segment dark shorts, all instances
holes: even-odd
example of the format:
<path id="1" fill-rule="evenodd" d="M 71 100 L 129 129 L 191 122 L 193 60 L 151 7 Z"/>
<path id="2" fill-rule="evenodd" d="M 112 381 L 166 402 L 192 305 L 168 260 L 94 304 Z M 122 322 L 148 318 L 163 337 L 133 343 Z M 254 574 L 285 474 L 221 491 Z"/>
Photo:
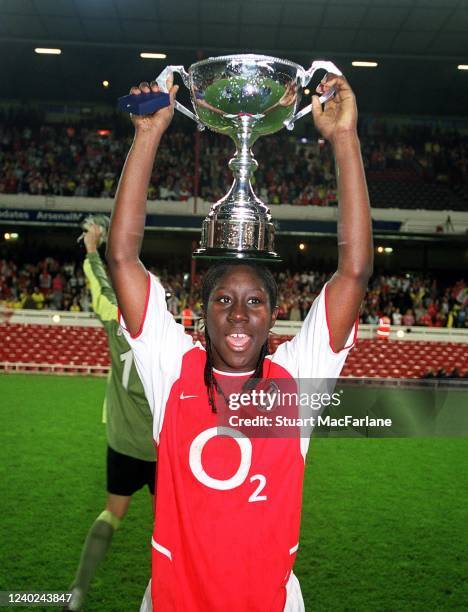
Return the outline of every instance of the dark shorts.
<path id="1" fill-rule="evenodd" d="M 120 453 L 108 446 L 107 449 L 107 491 L 112 494 L 124 496 L 130 496 L 142 488 L 147 485 L 153 495 L 155 490 L 156 466 L 156 462 L 146 461 L 128 456 Z"/>

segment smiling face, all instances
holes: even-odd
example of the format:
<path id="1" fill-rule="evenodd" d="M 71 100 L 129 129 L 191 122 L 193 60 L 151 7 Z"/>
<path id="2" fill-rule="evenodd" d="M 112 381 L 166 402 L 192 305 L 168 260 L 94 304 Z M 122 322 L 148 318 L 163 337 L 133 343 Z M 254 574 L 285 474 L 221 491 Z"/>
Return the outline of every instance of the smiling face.
<path id="1" fill-rule="evenodd" d="M 220 277 L 211 291 L 208 301 L 206 315 L 206 326 L 211 342 L 213 366 L 217 369 L 228 372 L 245 372 L 255 370 L 262 346 L 268 338 L 268 334 L 276 319 L 277 307 L 270 304 L 270 297 L 263 280 L 250 265 L 236 265 L 228 268 L 224 275 Z"/>

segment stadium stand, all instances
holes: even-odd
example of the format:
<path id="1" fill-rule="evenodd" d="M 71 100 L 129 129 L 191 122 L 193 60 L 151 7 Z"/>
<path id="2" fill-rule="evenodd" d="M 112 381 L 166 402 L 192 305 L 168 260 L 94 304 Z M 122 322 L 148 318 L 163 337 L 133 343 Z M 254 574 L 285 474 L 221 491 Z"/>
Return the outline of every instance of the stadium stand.
<path id="1" fill-rule="evenodd" d="M 90 301 L 80 263 L 46 257 L 38 263 L 0 259 L 0 304 L 6 308 L 0 330 L 0 368 L 5 370 L 44 371 L 99 374 L 108 372 L 109 361 L 105 337 L 101 329 L 79 318 L 71 324 L 59 325 L 12 322 L 11 312 L 20 313 L 25 309 L 64 313 L 90 313 Z M 376 341 L 373 329 L 381 316 L 389 316 L 394 330 L 417 332 L 421 329 L 447 329 L 447 339 L 451 329 L 462 330 L 467 328 L 468 292 L 464 279 L 454 282 L 418 275 L 392 275 L 372 278 L 359 320 L 367 330 L 349 356 L 343 371 L 344 376 L 366 377 L 417 378 L 427 375 L 467 374 L 466 340 L 452 342 L 435 335 L 426 339 Z M 48 124 L 39 116 L 0 113 L 0 194 L 67 196 L 71 198 L 112 198 L 129 141 L 128 125 L 111 116 L 81 122 Z M 462 134 L 452 131 L 443 132 L 429 125 L 390 127 L 383 118 L 378 121 L 362 121 L 362 143 L 371 200 L 374 208 L 388 208 L 465 211 L 468 203 L 468 146 Z M 315 140 L 281 132 L 256 144 L 254 151 L 259 163 L 254 186 L 257 193 L 274 207 L 287 202 L 299 206 L 333 207 L 337 198 L 332 157 L 328 146 Z M 176 119 L 165 149 L 161 151 L 149 191 L 149 200 L 183 201 L 193 196 L 195 154 L 194 137 L 187 124 Z M 300 325 L 327 276 L 316 271 L 286 272 L 276 273 L 279 289 L 279 321 Z M 232 154 L 232 143 L 216 134 L 206 133 L 201 140 L 199 197 L 212 201 L 224 195 L 232 177 L 226 163 Z M 177 318 L 185 307 L 190 308 L 196 320 L 200 313 L 199 278 L 189 289 L 181 274 L 172 275 L 162 272 L 162 280 L 168 292 L 168 307 Z M 279 331 L 269 341 L 272 352 L 295 331 Z"/>
<path id="2" fill-rule="evenodd" d="M 100 125 L 64 124 L 47 125 L 37 119 L 35 123 L 26 124 L 12 115 L 0 114 L 0 193 L 113 198 L 129 141 L 128 125 L 120 123 L 115 117 L 105 118 L 103 122 L 109 128 L 101 129 Z M 468 186 L 468 148 L 462 134 L 436 131 L 428 125 L 416 134 L 410 128 L 401 127 L 396 134 L 381 127 L 377 133 L 363 126 L 362 144 L 372 205 L 379 208 L 392 207 L 435 210 L 465 210 Z M 302 138 L 281 132 L 265 140 L 260 140 L 253 149 L 260 165 L 255 177 L 255 190 L 273 206 L 287 203 L 299 205 L 330 206 L 336 205 L 337 198 L 332 156 L 328 146 L 313 139 Z M 175 120 L 166 148 L 160 152 L 149 190 L 148 199 L 183 201 L 194 196 L 195 138 L 186 123 Z M 233 153 L 232 145 L 226 138 L 207 132 L 200 141 L 200 170 L 199 197 L 211 201 L 223 196 L 232 178 L 226 163 Z"/>
<path id="3" fill-rule="evenodd" d="M 376 324 L 381 316 L 388 316 L 394 325 L 460 328 L 466 328 L 468 321 L 468 287 L 463 279 L 449 285 L 445 279 L 406 274 L 377 275 L 370 281 L 360 318 L 361 323 Z M 36 263 L 16 263 L 12 260 L 0 259 L 0 304 L 12 309 L 47 309 L 77 312 L 90 312 L 91 302 L 80 263 L 73 261 L 61 262 L 49 256 Z M 279 292 L 279 320 L 300 321 L 304 319 L 316 295 L 327 279 L 327 275 L 316 271 L 291 272 L 287 270 L 276 273 Z M 164 271 L 160 274 L 168 295 L 168 308 L 174 316 L 178 316 L 187 305 L 196 318 L 201 314 L 200 277 L 196 278 L 190 288 L 186 283 L 182 274 L 169 274 Z"/>
<path id="4" fill-rule="evenodd" d="M 377 275 L 370 281 L 360 318 L 361 323 L 376 324 L 381 316 L 389 316 L 393 325 L 466 328 L 468 322 L 468 288 L 463 278 L 449 285 L 446 279 L 412 274 L 394 274 L 390 275 Z M 88 313 L 91 309 L 90 295 L 85 286 L 85 280 L 80 262 L 72 261 L 60 262 L 55 258 L 47 257 L 36 263 L 21 263 L 5 259 L 0 260 L 0 304 L 12 309 L 46 309 Z M 304 319 L 316 295 L 327 279 L 327 274 L 314 271 L 292 272 L 288 270 L 276 273 L 279 292 L 278 304 L 279 308 L 278 320 L 300 321 Z M 201 314 L 200 279 L 198 275 L 189 288 L 182 273 L 172 275 L 163 270 L 160 275 L 168 295 L 168 308 L 175 317 L 187 306 L 193 311 L 195 318 Z"/>
<path id="5" fill-rule="evenodd" d="M 395 275 L 377 275 L 371 280 L 360 316 L 360 340 L 350 354 L 343 370 L 343 376 L 379 378 L 418 378 L 426 376 L 466 376 L 468 372 L 468 352 L 466 348 L 468 320 L 468 289 L 464 280 L 448 285 L 433 277 Z M 0 260 L 0 301 L 3 305 L 0 329 L 0 369 L 41 372 L 104 374 L 109 370 L 109 358 L 105 335 L 90 310 L 90 301 L 80 264 L 72 261 L 62 263 L 48 256 L 36 264 L 16 264 L 12 261 Z M 276 273 L 279 290 L 279 312 L 277 328 L 270 338 L 270 351 L 295 334 L 328 275 L 314 271 L 292 272 L 287 270 Z M 197 331 L 196 323 L 200 313 L 200 277 L 196 278 L 191 288 L 186 283 L 182 274 L 172 275 L 162 271 L 161 278 L 167 292 L 168 309 L 179 319 L 184 308 L 190 308 L 195 322 L 194 337 L 204 343 L 203 333 Z M 388 316 L 393 322 L 391 339 L 387 341 L 376 340 L 375 331 L 381 316 Z M 50 324 L 54 319 L 63 324 Z"/>
<path id="6" fill-rule="evenodd" d="M 0 371 L 17 371 L 94 374 L 107 374 L 110 363 L 105 333 L 101 327 L 75 325 L 55 325 L 4 323 L 0 328 Z M 421 378 L 431 372 L 434 376 L 468 377 L 468 353 L 465 342 L 412 341 L 361 339 L 350 353 L 342 373 L 343 377 L 390 378 Z M 274 352 L 280 344 L 291 338 L 289 334 L 272 334 L 270 338 L 270 351 Z M 193 338 L 204 343 L 203 332 L 193 331 Z"/>
<path id="7" fill-rule="evenodd" d="M 374 207 L 379 208 L 406 208 L 409 201 L 412 208 L 434 210 L 466 210 L 466 205 L 462 198 L 455 194 L 449 186 L 437 184 L 428 184 L 419 179 L 417 175 L 406 172 L 386 170 L 378 173 L 369 171 L 368 178 L 369 195 Z"/>
<path id="8" fill-rule="evenodd" d="M 361 340 L 350 354 L 342 371 L 342 376 L 350 376 L 374 378 L 420 378 L 432 373 L 441 377 L 455 377 L 468 375 L 468 352 L 464 343 L 422 342 L 411 342 L 368 340 Z"/>
<path id="9" fill-rule="evenodd" d="M 371 280 L 361 313 L 360 323 L 377 324 L 381 316 L 388 316 L 394 325 L 466 328 L 468 321 L 468 287 L 463 279 L 450 285 L 433 277 L 406 274 L 394 275 L 377 275 Z M 37 263 L 16 263 L 12 260 L 0 259 L 0 304 L 10 309 L 47 309 L 77 312 L 90 312 L 91 300 L 87 290 L 81 264 L 71 261 L 61 263 L 49 256 Z M 303 321 L 315 297 L 327 279 L 327 274 L 310 271 L 292 273 L 287 270 L 276 273 L 279 292 L 278 297 L 278 320 Z M 186 284 L 181 273 L 172 275 L 162 272 L 162 280 L 167 292 L 169 310 L 175 316 L 180 315 L 185 307 L 191 308 L 196 319 L 201 314 L 200 277 L 196 278 L 191 287 Z"/>
<path id="10" fill-rule="evenodd" d="M 2 369 L 7 370 L 14 366 L 14 370 L 77 373 L 107 373 L 110 365 L 106 337 L 104 331 L 98 327 L 64 326 L 57 326 L 26 324 L 8 324 L 2 326 L 1 336 L 0 359 Z"/>
<path id="11" fill-rule="evenodd" d="M 359 342 L 351 352 L 343 370 L 343 376 L 387 378 L 418 378 L 428 375 L 467 376 L 468 370 L 467 331 L 468 289 L 464 280 L 449 284 L 440 279 L 407 274 L 399 275 L 377 275 L 371 280 L 361 313 Z M 0 260 L 0 302 L 3 306 L 0 328 L 0 370 L 102 374 L 109 370 L 109 358 L 105 335 L 90 310 L 90 301 L 80 264 L 73 261 L 61 262 L 49 256 L 36 263 L 17 264 L 10 260 Z M 271 352 L 295 333 L 328 275 L 315 271 L 291 272 L 287 270 L 276 273 L 279 290 L 279 321 L 270 341 Z M 164 271 L 160 275 L 167 292 L 168 309 L 179 319 L 184 308 L 191 309 L 195 323 L 200 315 L 200 277 L 196 278 L 190 289 L 183 274 L 169 274 Z M 374 337 L 380 316 L 388 316 L 393 321 L 391 339 L 383 342 Z M 204 342 L 204 338 L 195 325 L 194 336 Z M 397 330 L 405 339 L 397 337 Z"/>

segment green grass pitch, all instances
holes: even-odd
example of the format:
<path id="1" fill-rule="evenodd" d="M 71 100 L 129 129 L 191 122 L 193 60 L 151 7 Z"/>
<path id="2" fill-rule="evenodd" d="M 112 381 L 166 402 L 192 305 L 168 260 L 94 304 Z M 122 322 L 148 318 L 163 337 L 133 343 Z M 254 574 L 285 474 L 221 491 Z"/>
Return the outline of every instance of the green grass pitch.
<path id="1" fill-rule="evenodd" d="M 312 439 L 306 475 L 300 546 L 295 569 L 301 584 L 307 610 L 331 611 L 344 610 L 466 610 L 468 599 L 468 539 L 467 516 L 468 498 L 468 438 L 346 439 Z M 0 455 L 1 543 L 0 590 L 66 590 L 73 576 L 86 532 L 102 508 L 105 498 L 105 431 L 100 418 L 105 379 L 92 378 L 26 375 L 0 375 L 1 432 Z M 152 520 L 148 494 L 142 490 L 135 498 L 128 515 L 114 539 L 110 553 L 96 575 L 85 609 L 90 612 L 128 612 L 137 610 L 150 573 L 150 540 Z"/>

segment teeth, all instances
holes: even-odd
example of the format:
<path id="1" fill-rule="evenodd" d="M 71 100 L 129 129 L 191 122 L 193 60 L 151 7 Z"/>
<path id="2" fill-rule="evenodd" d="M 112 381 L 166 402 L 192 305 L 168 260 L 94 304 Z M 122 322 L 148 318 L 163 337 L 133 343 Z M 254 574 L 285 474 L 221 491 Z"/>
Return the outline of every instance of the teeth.
<path id="1" fill-rule="evenodd" d="M 238 338 L 244 338 L 248 336 L 245 334 L 238 333 L 236 334 L 231 334 L 231 337 Z"/>

